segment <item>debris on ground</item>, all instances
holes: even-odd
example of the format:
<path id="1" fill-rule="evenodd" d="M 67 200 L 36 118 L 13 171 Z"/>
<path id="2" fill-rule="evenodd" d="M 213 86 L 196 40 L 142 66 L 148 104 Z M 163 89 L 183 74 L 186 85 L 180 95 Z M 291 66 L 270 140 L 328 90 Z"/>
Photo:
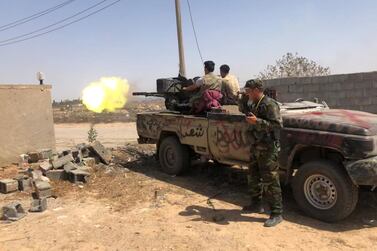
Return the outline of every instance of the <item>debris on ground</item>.
<path id="1" fill-rule="evenodd" d="M 2 220 L 4 220 L 17 221 L 27 215 L 19 202 L 14 202 L 12 203 L 7 205 L 2 208 Z"/>

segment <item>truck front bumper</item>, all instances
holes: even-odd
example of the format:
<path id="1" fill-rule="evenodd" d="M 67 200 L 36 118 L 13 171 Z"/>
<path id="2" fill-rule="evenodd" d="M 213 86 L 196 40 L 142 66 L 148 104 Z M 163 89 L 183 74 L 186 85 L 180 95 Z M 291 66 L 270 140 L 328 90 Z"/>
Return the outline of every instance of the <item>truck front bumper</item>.
<path id="1" fill-rule="evenodd" d="M 376 186 L 377 184 L 377 156 L 369 158 L 350 162 L 349 162 L 345 165 L 348 173 L 353 181 L 356 185 L 361 185 Z"/>

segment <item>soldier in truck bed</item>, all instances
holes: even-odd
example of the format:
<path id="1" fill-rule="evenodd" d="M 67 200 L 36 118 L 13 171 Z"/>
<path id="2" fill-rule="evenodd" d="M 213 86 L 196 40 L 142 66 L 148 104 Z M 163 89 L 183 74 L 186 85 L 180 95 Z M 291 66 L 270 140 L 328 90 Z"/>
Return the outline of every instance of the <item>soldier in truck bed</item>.
<path id="1" fill-rule="evenodd" d="M 204 61 L 204 69 L 205 75 L 197 80 L 191 85 L 187 87 L 183 87 L 183 91 L 193 91 L 198 90 L 198 92 L 191 97 L 190 102 L 192 106 L 191 112 L 194 114 L 198 114 L 203 112 L 211 108 L 215 108 L 220 107 L 220 100 L 222 96 L 221 91 L 221 79 L 213 73 L 215 68 L 215 63 L 212 61 Z"/>
<path id="2" fill-rule="evenodd" d="M 222 106 L 223 105 L 237 105 L 238 97 L 238 93 L 240 90 L 238 79 L 233 75 L 230 74 L 230 67 L 225 64 L 220 66 L 220 75 L 222 78 L 222 85 L 221 90 L 223 97 L 221 101 Z"/>
<path id="3" fill-rule="evenodd" d="M 278 171 L 278 162 L 277 160 L 279 148 L 279 133 L 282 126 L 282 120 L 277 102 L 263 94 L 263 83 L 258 80 L 248 80 L 245 86 L 245 92 L 252 104 L 244 99 L 247 103 L 241 105 L 240 110 L 246 114 L 246 120 L 249 125 L 249 133 L 252 145 L 250 155 L 249 173 L 248 177 L 249 191 L 251 195 L 251 203 L 243 208 L 242 210 L 254 212 L 263 213 L 264 209 L 262 205 L 262 200 L 268 204 L 271 210 L 270 218 L 265 222 L 264 226 L 269 227 L 275 226 L 283 220 L 282 215 L 282 197 Z"/>

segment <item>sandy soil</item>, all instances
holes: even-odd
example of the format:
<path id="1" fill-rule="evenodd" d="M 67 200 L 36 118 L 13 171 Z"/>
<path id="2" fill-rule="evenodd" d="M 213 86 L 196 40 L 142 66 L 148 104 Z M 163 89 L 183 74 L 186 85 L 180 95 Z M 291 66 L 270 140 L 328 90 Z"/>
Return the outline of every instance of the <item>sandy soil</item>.
<path id="1" fill-rule="evenodd" d="M 97 124 L 93 127 L 98 131 L 98 138 L 105 146 L 110 147 L 121 146 L 128 142 L 136 142 L 137 140 L 136 123 L 131 122 L 129 123 L 119 123 Z M 72 147 L 79 143 L 86 142 L 88 137 L 88 131 L 90 128 L 90 123 L 85 123 L 73 124 L 67 123 L 65 124 L 55 124 L 55 130 L 56 144 L 57 150 L 61 150 Z"/>
<path id="2" fill-rule="evenodd" d="M 48 210 L 42 213 L 30 213 L 18 222 L 0 224 L 0 250 L 288 250 L 375 250 L 377 242 L 377 228 L 367 224 L 367 220 L 377 218 L 377 205 L 374 194 L 362 191 L 360 202 L 355 213 L 345 220 L 338 223 L 330 224 L 309 218 L 298 209 L 289 188 L 284 188 L 285 221 L 274 229 L 267 229 L 262 226 L 267 215 L 243 214 L 240 207 L 248 201 L 245 185 L 234 170 L 228 169 L 218 170 L 212 166 L 204 165 L 195 166 L 183 177 L 174 177 L 161 173 L 153 156 L 154 146 L 148 145 L 138 146 L 134 144 L 124 145 L 124 139 L 133 138 L 127 134 L 119 134 L 121 128 L 133 130 L 133 124 L 103 126 L 103 137 L 110 131 L 114 132 L 109 139 L 103 139 L 110 144 L 123 144 L 123 147 L 113 151 L 117 161 L 124 167 L 107 174 L 100 170 L 93 172 L 89 183 L 80 188 L 66 181 L 54 183 L 57 199 L 48 199 Z M 27 210 L 31 199 L 29 194 L 20 192 L 7 195 L 0 195 L 0 206 L 15 200 L 21 201 Z M 64 143 L 64 135 L 79 135 L 87 129 L 73 127 L 70 134 L 70 128 L 67 124 L 57 132 L 57 139 Z M 12 175 L 11 169 L 0 172 L 0 177 Z"/>

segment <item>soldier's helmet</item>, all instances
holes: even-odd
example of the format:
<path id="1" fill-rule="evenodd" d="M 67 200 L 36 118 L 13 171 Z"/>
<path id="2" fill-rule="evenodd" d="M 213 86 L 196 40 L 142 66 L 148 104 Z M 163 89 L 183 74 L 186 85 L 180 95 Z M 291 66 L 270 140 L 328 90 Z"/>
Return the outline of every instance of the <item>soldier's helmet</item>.
<path id="1" fill-rule="evenodd" d="M 245 85 L 244 88 L 250 89 L 254 89 L 256 88 L 262 90 L 264 89 L 264 85 L 262 80 L 256 79 L 250 79 L 252 80 L 248 80 Z"/>

